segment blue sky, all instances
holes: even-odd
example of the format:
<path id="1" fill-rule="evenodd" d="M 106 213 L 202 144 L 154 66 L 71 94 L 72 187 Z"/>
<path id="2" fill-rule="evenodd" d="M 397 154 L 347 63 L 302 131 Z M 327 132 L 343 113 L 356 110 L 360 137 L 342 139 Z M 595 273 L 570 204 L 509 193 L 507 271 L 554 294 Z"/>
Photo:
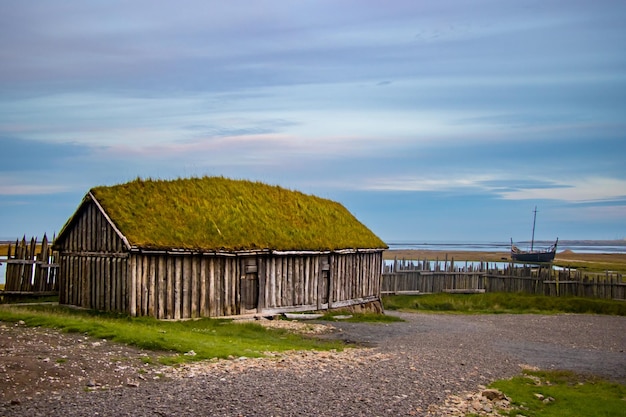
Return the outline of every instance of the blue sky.
<path id="1" fill-rule="evenodd" d="M 121 183 L 138 177 L 169 178 L 210 175 L 258 180 L 340 201 L 386 242 L 499 241 L 530 239 L 533 207 L 538 206 L 537 239 L 625 239 L 626 232 L 626 3 L 615 1 L 298 1 L 190 1 L 166 2 L 146 1 L 92 1 L 0 2 L 0 238 L 57 233 L 91 187 Z"/>

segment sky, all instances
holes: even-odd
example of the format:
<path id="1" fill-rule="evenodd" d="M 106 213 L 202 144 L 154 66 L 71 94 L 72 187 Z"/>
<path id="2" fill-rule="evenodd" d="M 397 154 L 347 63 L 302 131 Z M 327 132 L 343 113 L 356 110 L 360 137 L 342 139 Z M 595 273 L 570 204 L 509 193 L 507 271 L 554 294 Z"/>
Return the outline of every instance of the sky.
<path id="1" fill-rule="evenodd" d="M 336 0 L 176 1 L 0 1 L 0 239 L 57 234 L 91 187 L 123 183 L 137 178 L 170 179 L 207 175 L 260 181 L 338 201 L 387 243 L 521 241 L 531 238 L 534 207 L 538 207 L 535 239 L 626 239 L 626 2 L 595 0 L 351 1 Z"/>

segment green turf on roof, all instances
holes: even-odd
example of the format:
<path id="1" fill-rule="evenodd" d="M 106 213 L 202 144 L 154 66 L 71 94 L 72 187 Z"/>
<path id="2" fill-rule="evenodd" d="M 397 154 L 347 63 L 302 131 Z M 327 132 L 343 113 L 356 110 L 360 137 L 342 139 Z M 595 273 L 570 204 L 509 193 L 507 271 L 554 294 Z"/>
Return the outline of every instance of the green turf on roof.
<path id="1" fill-rule="evenodd" d="M 96 187 L 91 191 L 111 219 L 132 245 L 147 248 L 179 248 L 205 250 L 238 250 L 261 249 L 290 250 L 329 250 L 355 248 L 387 248 L 384 243 L 339 203 L 275 186 L 243 180 L 234 180 L 218 177 L 171 180 L 136 180 L 125 184 L 108 187 Z"/>

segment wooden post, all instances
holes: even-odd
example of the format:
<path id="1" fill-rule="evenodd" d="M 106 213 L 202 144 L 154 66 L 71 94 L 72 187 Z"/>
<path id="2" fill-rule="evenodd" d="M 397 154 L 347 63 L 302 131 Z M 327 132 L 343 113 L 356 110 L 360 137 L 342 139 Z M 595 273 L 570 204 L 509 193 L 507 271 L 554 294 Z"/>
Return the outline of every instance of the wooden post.
<path id="1" fill-rule="evenodd" d="M 136 267 L 137 261 L 137 255 L 131 255 L 129 261 L 130 279 L 127 286 L 128 289 L 127 292 L 129 296 L 129 313 L 132 317 L 137 315 L 137 294 L 136 290 L 137 282 L 137 271 Z"/>
<path id="2" fill-rule="evenodd" d="M 257 289 L 258 293 L 257 302 L 257 312 L 261 313 L 266 306 L 266 279 L 267 271 L 266 269 L 267 265 L 266 258 L 259 256 L 257 259 L 257 276 L 258 282 Z"/>
<path id="3" fill-rule="evenodd" d="M 323 256 L 318 256 L 314 262 L 314 275 L 317 282 L 317 295 L 316 293 L 317 301 L 317 310 L 322 310 L 322 304 L 324 296 L 323 295 L 323 275 L 324 277 L 323 270 Z"/>
<path id="4" fill-rule="evenodd" d="M 210 316 L 208 308 L 207 283 L 207 274 L 206 259 L 203 255 L 198 258 L 199 268 L 199 279 L 200 283 L 199 294 L 199 313 L 200 317 L 206 317 Z"/>
<path id="5" fill-rule="evenodd" d="M 181 292 L 182 286 L 182 258 L 176 256 L 173 257 L 174 265 L 174 282 L 173 289 L 174 293 L 173 314 L 173 318 L 178 321 L 181 317 L 182 309 L 182 296 Z"/>

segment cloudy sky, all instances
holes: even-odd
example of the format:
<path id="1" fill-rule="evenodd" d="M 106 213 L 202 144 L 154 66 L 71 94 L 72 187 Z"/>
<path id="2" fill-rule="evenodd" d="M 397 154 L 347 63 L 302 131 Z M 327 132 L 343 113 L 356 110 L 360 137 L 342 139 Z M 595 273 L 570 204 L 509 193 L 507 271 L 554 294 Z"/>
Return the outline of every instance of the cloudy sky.
<path id="1" fill-rule="evenodd" d="M 530 239 L 534 206 L 538 206 L 537 239 L 624 239 L 626 233 L 626 3 L 612 0 L 553 0 L 315 1 L 77 1 L 0 1 L 0 239 L 57 233 L 91 187 L 125 182 L 139 177 L 170 178 L 211 175 L 258 180 L 340 201 L 386 242 L 499 241 Z"/>

